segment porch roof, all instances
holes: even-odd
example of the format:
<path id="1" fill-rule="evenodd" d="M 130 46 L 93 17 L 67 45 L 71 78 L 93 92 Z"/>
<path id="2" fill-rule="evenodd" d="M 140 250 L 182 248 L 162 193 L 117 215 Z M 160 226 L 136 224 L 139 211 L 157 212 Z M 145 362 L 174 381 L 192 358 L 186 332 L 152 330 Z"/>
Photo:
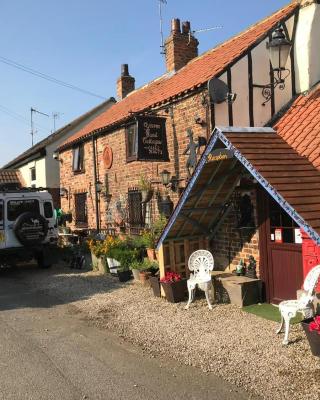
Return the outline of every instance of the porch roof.
<path id="1" fill-rule="evenodd" d="M 213 237 L 231 205 L 230 198 L 241 177 L 249 172 L 257 181 L 311 238 L 320 244 L 320 171 L 315 168 L 309 160 L 299 154 L 289 145 L 271 128 L 247 128 L 217 127 L 214 132 L 190 180 L 164 230 L 158 242 L 158 249 L 166 239 L 180 238 L 201 235 L 205 235 Z M 215 161 L 210 161 L 210 154 L 217 149 L 227 149 L 231 151 L 231 158 L 221 153 L 222 157 L 216 157 Z"/>

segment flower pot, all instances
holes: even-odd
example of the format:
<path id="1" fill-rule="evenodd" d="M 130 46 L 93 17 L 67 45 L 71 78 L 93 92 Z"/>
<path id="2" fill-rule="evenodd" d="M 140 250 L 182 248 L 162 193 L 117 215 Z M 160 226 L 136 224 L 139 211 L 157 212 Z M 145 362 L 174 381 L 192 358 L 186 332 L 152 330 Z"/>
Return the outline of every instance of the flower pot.
<path id="1" fill-rule="evenodd" d="M 94 271 L 98 271 L 102 273 L 107 273 L 109 272 L 109 268 L 108 265 L 104 256 L 98 257 L 93 253 L 91 251 L 92 268 Z"/>
<path id="2" fill-rule="evenodd" d="M 164 291 L 166 299 L 170 302 L 174 303 L 184 301 L 187 291 L 187 281 L 186 279 L 182 279 L 182 280 L 174 282 L 167 283 L 165 282 L 161 282 L 161 285 Z"/>
<path id="3" fill-rule="evenodd" d="M 153 291 L 153 293 L 155 297 L 161 297 L 160 284 L 159 278 L 156 276 L 150 276 L 149 279 L 151 287 Z"/>
<path id="4" fill-rule="evenodd" d="M 150 261 L 156 261 L 157 259 L 157 257 L 155 249 L 151 248 L 147 248 L 147 255 Z"/>
<path id="5" fill-rule="evenodd" d="M 147 271 L 140 271 L 139 275 L 141 283 L 145 285 L 150 285 L 150 283 L 149 279 L 151 275 L 151 273 Z"/>
<path id="6" fill-rule="evenodd" d="M 134 278 L 134 280 L 139 281 L 140 281 L 140 270 L 136 269 L 132 269 L 132 273 Z"/>
<path id="7" fill-rule="evenodd" d="M 110 273 L 112 274 L 116 274 L 117 272 L 117 267 L 121 266 L 120 265 L 120 263 L 115 259 L 106 257 Z"/>
<path id="8" fill-rule="evenodd" d="M 314 356 L 316 356 L 320 357 L 320 335 L 318 332 L 314 331 L 309 331 L 309 323 L 313 321 L 313 318 L 309 318 L 302 321 L 301 320 L 301 324 L 304 330 L 310 346 L 311 351 Z"/>
<path id="9" fill-rule="evenodd" d="M 141 201 L 142 203 L 146 203 L 150 201 L 153 195 L 153 190 L 142 190 L 141 193 Z"/>
<path id="10" fill-rule="evenodd" d="M 118 278 L 120 282 L 125 282 L 130 280 L 132 276 L 131 272 L 130 270 L 126 270 L 124 271 L 117 271 Z"/>

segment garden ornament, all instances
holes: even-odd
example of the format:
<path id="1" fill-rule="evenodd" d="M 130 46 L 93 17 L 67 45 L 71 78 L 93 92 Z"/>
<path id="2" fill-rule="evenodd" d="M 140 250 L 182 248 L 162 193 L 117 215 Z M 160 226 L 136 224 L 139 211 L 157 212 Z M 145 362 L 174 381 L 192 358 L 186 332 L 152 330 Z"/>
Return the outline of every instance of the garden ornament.
<path id="1" fill-rule="evenodd" d="M 301 312 L 305 318 L 310 318 L 314 316 L 314 306 L 313 302 L 315 298 L 315 289 L 317 285 L 318 281 L 320 277 L 320 265 L 317 265 L 310 270 L 305 279 L 303 286 L 304 292 L 298 300 L 289 300 L 280 302 L 279 306 L 279 310 L 281 314 L 281 324 L 277 332 L 278 334 L 282 332 L 283 326 L 285 324 L 285 336 L 283 342 L 286 346 L 289 342 L 289 338 L 290 320 L 296 316 L 297 312 Z"/>
<path id="2" fill-rule="evenodd" d="M 199 147 L 199 143 L 194 142 L 193 137 L 193 132 L 191 128 L 187 128 L 187 136 L 189 139 L 189 143 L 187 147 L 183 153 L 183 155 L 187 155 L 188 154 L 189 156 L 187 160 L 186 165 L 188 176 L 188 178 L 190 178 L 194 171 L 197 161 L 197 150 Z"/>
<path id="3" fill-rule="evenodd" d="M 213 288 L 211 276 L 211 272 L 214 267 L 214 260 L 212 255 L 209 251 L 205 250 L 197 250 L 190 255 L 188 263 L 188 269 L 192 272 L 189 279 L 188 278 L 187 284 L 189 295 L 189 299 L 185 309 L 188 309 L 190 304 L 194 299 L 194 295 L 196 287 L 197 287 L 205 292 L 206 299 L 210 310 L 212 309 L 212 305 L 209 298 L 209 291 L 213 291 Z"/>

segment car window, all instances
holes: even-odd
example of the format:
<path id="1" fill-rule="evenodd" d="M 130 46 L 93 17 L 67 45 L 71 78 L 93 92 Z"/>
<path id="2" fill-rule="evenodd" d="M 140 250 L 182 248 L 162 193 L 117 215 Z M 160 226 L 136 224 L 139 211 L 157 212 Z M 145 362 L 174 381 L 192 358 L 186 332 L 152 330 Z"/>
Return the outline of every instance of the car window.
<path id="1" fill-rule="evenodd" d="M 10 221 L 14 221 L 22 214 L 26 212 L 34 212 L 39 214 L 40 212 L 39 205 L 39 201 L 34 199 L 25 199 L 23 200 L 11 200 L 8 202 L 7 209 L 8 220 Z"/>
<path id="2" fill-rule="evenodd" d="M 44 205 L 44 214 L 45 218 L 52 218 L 53 216 L 53 210 L 51 202 L 45 202 Z"/>

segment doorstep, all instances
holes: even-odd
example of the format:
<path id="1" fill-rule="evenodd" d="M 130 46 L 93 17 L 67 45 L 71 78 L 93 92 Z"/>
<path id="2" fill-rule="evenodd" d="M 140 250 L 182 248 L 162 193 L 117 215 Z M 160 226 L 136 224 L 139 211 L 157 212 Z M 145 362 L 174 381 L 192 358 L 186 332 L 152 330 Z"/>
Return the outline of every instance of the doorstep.
<path id="1" fill-rule="evenodd" d="M 212 271 L 212 277 L 214 284 L 215 298 L 218 302 L 235 304 L 242 308 L 242 307 L 261 302 L 262 282 L 260 279 L 255 279 L 249 278 L 245 276 L 240 276 L 234 275 L 230 273 L 222 271 Z"/>

